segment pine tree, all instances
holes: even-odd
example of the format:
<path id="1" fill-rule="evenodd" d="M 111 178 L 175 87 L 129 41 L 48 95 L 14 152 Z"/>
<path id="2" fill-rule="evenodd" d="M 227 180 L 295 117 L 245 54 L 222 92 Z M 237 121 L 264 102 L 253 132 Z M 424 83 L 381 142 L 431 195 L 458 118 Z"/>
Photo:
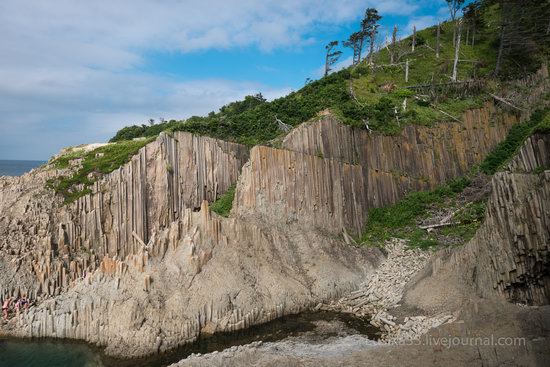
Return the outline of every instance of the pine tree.
<path id="1" fill-rule="evenodd" d="M 324 76 L 326 77 L 332 69 L 331 70 L 331 66 L 337 62 L 342 53 L 341 51 L 334 51 L 334 48 L 338 46 L 339 41 L 332 41 L 325 47 L 326 49 L 325 70 Z"/>

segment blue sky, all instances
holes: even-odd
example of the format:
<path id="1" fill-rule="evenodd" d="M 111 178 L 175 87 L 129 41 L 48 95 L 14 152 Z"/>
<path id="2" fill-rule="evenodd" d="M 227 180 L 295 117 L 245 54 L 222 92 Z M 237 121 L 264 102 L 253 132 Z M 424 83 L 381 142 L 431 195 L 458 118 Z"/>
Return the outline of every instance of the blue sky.
<path id="1" fill-rule="evenodd" d="M 45 160 L 65 146 L 106 141 L 121 127 L 137 123 L 144 123 L 150 118 L 180 119 L 207 113 L 248 94 L 261 92 L 270 100 L 300 88 L 307 78 L 318 79 L 322 73 L 325 44 L 332 40 L 342 40 L 355 30 L 366 7 L 375 6 L 383 16 L 380 42 L 384 42 L 385 32 L 397 24 L 402 36 L 409 34 L 414 23 L 420 29 L 448 17 L 445 0 L 338 0 L 281 0 L 277 1 L 229 0 L 188 1 L 184 0 L 51 0 L 3 0 L 0 6 L 0 159 L 30 159 Z M 349 64 L 350 53 L 346 50 L 339 67 Z"/>

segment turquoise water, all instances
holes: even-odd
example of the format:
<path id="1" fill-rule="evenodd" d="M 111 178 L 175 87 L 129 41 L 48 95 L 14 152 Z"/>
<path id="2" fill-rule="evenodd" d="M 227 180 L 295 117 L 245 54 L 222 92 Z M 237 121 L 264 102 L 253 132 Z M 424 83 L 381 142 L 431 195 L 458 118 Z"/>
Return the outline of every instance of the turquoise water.
<path id="1" fill-rule="evenodd" d="M 40 161 L 18 160 L 0 160 L 0 176 L 19 176 L 45 163 L 45 161 Z"/>
<path id="2" fill-rule="evenodd" d="M 85 344 L 65 341 L 45 340 L 20 340 L 16 339 L 0 340 L 0 367 L 162 367 L 167 366 L 187 357 L 192 353 L 206 353 L 223 350 L 232 346 L 246 344 L 257 341 L 271 342 L 284 339 L 289 336 L 296 336 L 315 329 L 314 321 L 325 321 L 338 320 L 344 322 L 349 328 L 356 330 L 358 334 L 368 335 L 375 339 L 378 331 L 365 319 L 356 318 L 350 315 L 327 312 L 321 312 L 311 313 L 307 312 L 301 314 L 284 317 L 265 324 L 252 327 L 248 329 L 233 333 L 225 333 L 203 338 L 192 344 L 186 345 L 169 352 L 140 359 L 126 360 L 107 358 L 97 349 Z"/>
<path id="3" fill-rule="evenodd" d="M 102 367 L 104 366 L 98 353 L 86 345 L 73 343 L 48 341 L 32 342 L 27 342 L 8 340 L 0 340 L 0 367 Z"/>

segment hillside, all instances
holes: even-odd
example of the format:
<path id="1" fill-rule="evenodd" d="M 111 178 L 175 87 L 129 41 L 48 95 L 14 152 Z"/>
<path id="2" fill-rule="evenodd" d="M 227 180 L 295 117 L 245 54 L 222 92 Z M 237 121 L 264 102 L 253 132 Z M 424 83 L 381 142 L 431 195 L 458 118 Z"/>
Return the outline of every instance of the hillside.
<path id="1" fill-rule="evenodd" d="M 484 1 L 475 20 L 475 37 L 464 29 L 460 50 L 458 70 L 458 80 L 467 81 L 475 78 L 484 81 L 472 88 L 438 91 L 436 98 L 418 100 L 413 98 L 419 90 L 405 88 L 417 85 L 446 83 L 450 82 L 454 57 L 453 32 L 454 22 L 444 22 L 441 27 L 440 54 L 437 58 L 435 51 L 437 26 L 418 31 L 414 51 L 412 51 L 412 36 L 400 40 L 395 47 L 395 62 L 390 64 L 390 45 L 381 48 L 374 56 L 374 67 L 364 60 L 358 65 L 350 67 L 309 83 L 299 90 L 269 103 L 261 95 L 247 96 L 244 100 L 231 103 L 204 117 L 194 116 L 182 121 L 172 121 L 152 126 L 136 125 L 121 129 L 111 140 L 113 142 L 156 135 L 163 130 L 185 131 L 232 141 L 251 146 L 267 143 L 283 134 L 276 119 L 292 127 L 312 118 L 319 112 L 328 108 L 338 114 L 344 123 L 365 128 L 364 120 L 368 120 L 371 129 L 387 134 L 395 134 L 406 124 L 432 125 L 439 122 L 452 121 L 465 110 L 482 105 L 483 101 L 492 98 L 486 93 L 496 93 L 506 87 L 502 77 L 516 77 L 536 71 L 546 52 L 541 50 L 524 56 L 525 60 L 517 59 L 505 67 L 499 78 L 493 77 L 499 44 L 500 14 L 499 6 Z M 410 62 L 409 80 L 405 81 L 405 60 Z M 403 110 L 403 100 L 408 97 L 407 108 Z"/>

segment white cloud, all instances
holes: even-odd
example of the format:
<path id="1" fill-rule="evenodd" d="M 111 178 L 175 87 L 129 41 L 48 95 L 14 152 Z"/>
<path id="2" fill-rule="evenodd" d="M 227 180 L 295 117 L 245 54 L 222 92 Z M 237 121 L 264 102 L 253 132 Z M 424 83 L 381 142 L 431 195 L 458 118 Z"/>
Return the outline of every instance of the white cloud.
<path id="1" fill-rule="evenodd" d="M 413 29 L 416 25 L 416 30 L 421 30 L 431 26 L 438 23 L 438 18 L 435 16 L 431 16 L 427 15 L 429 16 L 417 16 L 410 18 L 408 23 L 405 29 L 406 34 L 408 35 L 412 34 L 413 30 Z"/>
<path id="2" fill-rule="evenodd" d="M 285 0 L 269 1 L 247 0 L 205 0 L 201 1 L 179 0 L 54 0 L 1 0 L 0 6 L 0 158 L 45 158 L 66 145 L 105 139 L 126 124 L 144 121 L 150 117 L 181 118 L 195 114 L 206 113 L 247 94 L 261 91 L 266 96 L 276 97 L 288 92 L 289 88 L 274 89 L 255 83 L 222 80 L 178 81 L 145 73 L 143 69 L 149 52 L 195 52 L 203 50 L 253 46 L 265 51 L 283 47 L 299 47 L 313 41 L 311 30 L 317 26 L 338 24 L 354 19 L 368 6 L 376 6 L 380 12 L 407 15 L 418 8 L 417 2 L 410 0 L 388 0 L 381 3 L 377 0 Z"/>

